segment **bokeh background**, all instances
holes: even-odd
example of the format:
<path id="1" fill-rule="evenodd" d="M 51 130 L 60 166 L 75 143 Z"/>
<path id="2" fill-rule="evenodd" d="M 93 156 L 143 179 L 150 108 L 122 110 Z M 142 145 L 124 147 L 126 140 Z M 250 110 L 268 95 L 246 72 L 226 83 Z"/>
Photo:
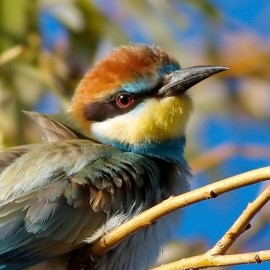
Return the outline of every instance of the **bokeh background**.
<path id="1" fill-rule="evenodd" d="M 194 177 L 191 181 L 192 189 L 226 177 L 257 168 L 269 165 L 270 159 L 270 1 L 238 0 L 120 0 L 30 0 L 0 0 L 0 146 L 5 147 L 37 141 L 37 133 L 20 110 L 34 110 L 46 113 L 54 113 L 66 110 L 70 99 L 78 82 L 86 70 L 115 46 L 128 43 L 147 43 L 159 45 L 179 59 L 183 68 L 194 65 L 213 64 L 224 65 L 230 67 L 230 71 L 213 77 L 190 90 L 195 104 L 195 111 L 188 127 L 186 156 L 193 170 Z M 268 183 L 264 183 L 231 192 L 216 199 L 200 203 L 184 210 L 183 220 L 175 232 L 175 241 L 164 251 L 165 259 L 175 259 L 201 253 L 212 246 L 225 232 L 248 204 Z M 266 206 L 253 220 L 252 225 L 229 251 L 242 252 L 270 249 L 270 204 Z M 265 264 L 236 266 L 229 269 L 257 270 L 270 268 L 270 262 Z"/>

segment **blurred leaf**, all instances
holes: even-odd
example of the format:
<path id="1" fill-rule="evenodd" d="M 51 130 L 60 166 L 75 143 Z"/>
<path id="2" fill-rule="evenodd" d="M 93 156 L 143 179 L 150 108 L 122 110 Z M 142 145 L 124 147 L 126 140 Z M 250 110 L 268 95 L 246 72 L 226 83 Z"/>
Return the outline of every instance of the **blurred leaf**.
<path id="1" fill-rule="evenodd" d="M 82 17 L 81 10 L 76 7 L 75 2 L 76 1 L 56 1 L 56 3 L 55 4 L 47 5 L 46 8 L 53 15 L 64 25 L 69 29 L 76 32 L 81 31 L 82 31 L 85 26 L 84 21 Z"/>
<path id="2" fill-rule="evenodd" d="M 9 49 L 6 51 L 5 51 L 1 54 L 0 55 L 0 66 L 3 65 L 8 62 L 11 61 L 17 57 L 22 53 L 23 49 L 24 48 L 20 45 L 13 47 Z"/>
<path id="3" fill-rule="evenodd" d="M 0 52 L 2 52 L 9 48 L 20 43 L 24 42 L 26 37 L 29 30 L 33 31 L 36 27 L 36 18 L 34 10 L 37 10 L 37 1 L 33 0 L 34 1 L 22 0 L 15 0 L 11 1 L 7 0 L 0 0 L 0 31 L 1 35 L 0 44 Z"/>
<path id="4" fill-rule="evenodd" d="M 213 20 L 218 21 L 220 18 L 220 13 L 218 9 L 208 0 L 185 0 L 186 4 L 191 5 L 192 5 L 197 8 L 209 18 Z M 175 0 L 173 1 L 178 1 L 176 0 Z"/>

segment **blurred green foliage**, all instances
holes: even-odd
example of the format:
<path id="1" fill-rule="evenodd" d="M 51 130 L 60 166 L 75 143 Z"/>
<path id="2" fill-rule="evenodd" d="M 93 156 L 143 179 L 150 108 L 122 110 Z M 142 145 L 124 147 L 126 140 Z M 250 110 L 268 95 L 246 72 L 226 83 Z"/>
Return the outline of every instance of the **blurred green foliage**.
<path id="1" fill-rule="evenodd" d="M 79 0 L 77 1 L 63 1 L 60 9 L 56 10 L 53 15 L 64 25 L 70 33 L 70 44 L 58 44 L 52 50 L 48 50 L 42 46 L 42 39 L 39 24 L 39 18 L 42 11 L 48 9 L 58 1 L 0 0 L 0 7 L 0 120 L 0 142 L 4 145 L 8 146 L 20 144 L 32 140 L 31 135 L 32 131 L 29 129 L 21 112 L 22 109 L 31 110 L 33 106 L 42 96 L 45 91 L 52 91 L 61 101 L 62 106 L 66 108 L 67 102 L 67 97 L 70 97 L 75 86 L 85 70 L 83 64 L 88 65 L 93 57 L 100 39 L 104 33 L 104 28 L 109 22 L 95 7 L 90 1 Z M 69 57 L 68 51 L 73 51 L 72 57 Z M 68 17 L 74 19 L 68 21 Z M 88 61 L 82 61 L 82 59 L 88 59 Z"/>

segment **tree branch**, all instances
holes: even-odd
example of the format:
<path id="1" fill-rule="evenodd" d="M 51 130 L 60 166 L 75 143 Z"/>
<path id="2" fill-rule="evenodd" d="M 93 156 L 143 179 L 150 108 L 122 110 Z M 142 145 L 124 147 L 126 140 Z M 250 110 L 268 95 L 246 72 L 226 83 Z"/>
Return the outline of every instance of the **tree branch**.
<path id="1" fill-rule="evenodd" d="M 210 255 L 206 253 L 202 255 L 186 258 L 154 268 L 150 269 L 153 270 L 194 270 L 204 268 L 227 266 L 243 264 L 252 263 L 261 263 L 265 261 L 270 261 L 270 250 L 261 251 L 248 253 L 229 255 Z"/>
<path id="2" fill-rule="evenodd" d="M 175 197 L 171 197 L 168 199 L 136 216 L 103 237 L 89 248 L 89 254 L 96 256 L 100 256 L 126 238 L 137 231 L 150 225 L 160 218 L 176 210 L 207 199 L 214 198 L 226 192 L 256 183 L 270 179 L 270 167 L 265 167 L 234 176 L 214 183 L 186 193 Z"/>
<path id="3" fill-rule="evenodd" d="M 226 252 L 237 239 L 246 229 L 249 223 L 253 218 L 268 201 L 269 201 L 270 197 L 270 186 L 269 186 L 251 203 L 249 203 L 247 207 L 237 220 L 235 222 L 232 226 L 220 240 L 213 248 L 208 251 L 210 255 L 222 255 L 226 253 Z"/>
<path id="4" fill-rule="evenodd" d="M 260 263 L 264 261 L 270 260 L 270 250 L 249 253 L 228 255 L 224 255 L 225 253 L 237 239 L 245 230 L 252 219 L 265 204 L 269 201 L 270 197 L 270 185 L 251 203 L 249 203 L 247 207 L 240 216 L 222 238 L 218 241 L 216 245 L 204 254 L 180 260 L 161 266 L 151 269 L 154 270 L 176 270 L 193 269 L 207 268 L 219 266 L 224 266 L 240 264 L 251 263 Z"/>

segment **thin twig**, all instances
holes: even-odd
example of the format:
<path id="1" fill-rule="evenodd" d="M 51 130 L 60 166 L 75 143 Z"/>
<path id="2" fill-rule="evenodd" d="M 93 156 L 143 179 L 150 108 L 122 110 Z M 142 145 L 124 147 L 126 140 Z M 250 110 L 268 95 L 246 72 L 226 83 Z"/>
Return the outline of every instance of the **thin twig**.
<path id="1" fill-rule="evenodd" d="M 141 229 L 149 226 L 162 217 L 176 210 L 206 199 L 214 198 L 223 193 L 262 181 L 270 179 L 270 167 L 266 167 L 251 171 L 225 179 L 203 187 L 186 193 L 175 197 L 172 197 L 149 209 L 128 221 L 103 237 L 89 248 L 89 254 L 96 256 L 100 256 L 120 242 L 132 234 Z"/>
<path id="2" fill-rule="evenodd" d="M 270 198 L 270 186 L 264 190 L 253 202 L 248 204 L 247 208 L 244 211 L 235 222 L 232 226 L 214 247 L 207 252 L 211 255 L 221 255 L 226 253 L 226 252 L 236 240 L 245 230 L 252 219 L 269 200 Z"/>
<path id="3" fill-rule="evenodd" d="M 219 266 L 225 266 L 238 264 L 251 263 L 260 263 L 264 261 L 270 260 L 270 251 L 265 251 L 249 253 L 242 254 L 224 255 L 226 252 L 237 239 L 245 230 L 252 219 L 269 200 L 270 198 L 270 185 L 251 203 L 249 203 L 247 207 L 223 237 L 219 240 L 215 246 L 205 253 L 201 255 L 188 258 L 184 259 L 171 263 L 152 269 L 153 270 L 163 270 L 192 269 L 207 268 Z"/>
<path id="4" fill-rule="evenodd" d="M 153 268 L 150 270 L 194 270 L 204 268 L 227 266 L 243 264 L 254 263 L 261 263 L 265 261 L 270 261 L 270 250 L 265 250 L 263 251 L 253 252 L 247 253 L 228 255 L 214 255 L 210 256 L 206 254 L 182 259 L 168 264 Z"/>

